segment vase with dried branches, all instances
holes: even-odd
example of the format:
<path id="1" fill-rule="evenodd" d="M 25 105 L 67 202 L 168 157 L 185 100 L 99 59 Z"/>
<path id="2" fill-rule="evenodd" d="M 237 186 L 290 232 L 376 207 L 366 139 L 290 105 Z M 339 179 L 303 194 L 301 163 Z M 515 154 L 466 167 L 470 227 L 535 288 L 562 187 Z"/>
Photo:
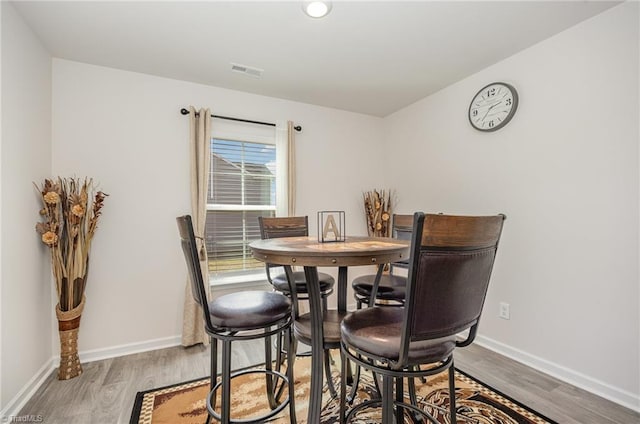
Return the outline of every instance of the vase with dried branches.
<path id="1" fill-rule="evenodd" d="M 52 271 L 58 299 L 56 309 L 61 347 L 61 355 L 58 376 L 60 380 L 70 379 L 82 373 L 82 369 L 78 355 L 77 344 L 80 319 L 85 303 L 84 291 L 86 287 L 91 245 L 107 194 L 96 190 L 92 179 L 63 178 L 59 177 L 55 180 L 46 179 L 40 187 L 36 186 L 42 198 L 43 208 L 39 211 L 43 221 L 36 224 L 36 230 L 41 236 L 41 240 L 50 249 Z"/>
<path id="2" fill-rule="evenodd" d="M 367 231 L 369 236 L 382 237 L 389 237 L 391 228 L 392 196 L 390 190 L 371 190 L 363 193 L 364 206 L 367 222 Z"/>

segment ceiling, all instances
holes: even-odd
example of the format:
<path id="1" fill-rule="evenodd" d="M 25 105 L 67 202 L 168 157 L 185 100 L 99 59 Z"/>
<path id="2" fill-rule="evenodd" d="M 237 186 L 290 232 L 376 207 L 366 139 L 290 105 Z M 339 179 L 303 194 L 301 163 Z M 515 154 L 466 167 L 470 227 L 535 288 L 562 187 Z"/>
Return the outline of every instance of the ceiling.
<path id="1" fill-rule="evenodd" d="M 196 1 L 109 1 L 15 1 L 14 6 L 54 57 L 204 84 L 378 116 L 385 116 L 617 4 L 610 1 L 447 1 L 334 1 L 331 13 L 323 19 L 311 19 L 302 12 L 301 1 Z M 262 78 L 256 78 L 231 71 L 231 62 L 263 69 Z"/>

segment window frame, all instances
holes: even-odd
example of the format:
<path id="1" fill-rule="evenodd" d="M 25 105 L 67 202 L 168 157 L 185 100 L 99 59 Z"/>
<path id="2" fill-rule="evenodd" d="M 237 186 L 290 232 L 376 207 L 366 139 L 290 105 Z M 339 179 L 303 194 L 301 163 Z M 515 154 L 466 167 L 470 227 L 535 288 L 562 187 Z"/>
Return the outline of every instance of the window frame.
<path id="1" fill-rule="evenodd" d="M 287 203 L 287 186 L 288 182 L 287 159 L 287 128 L 286 123 L 278 122 L 275 128 L 230 121 L 225 121 L 213 126 L 210 142 L 210 147 L 214 139 L 242 142 L 266 144 L 275 146 L 276 152 L 276 205 L 265 208 L 263 205 L 206 204 L 207 211 L 254 211 L 273 210 L 276 216 L 286 216 L 287 211 L 282 209 Z M 226 286 L 245 286 L 254 285 L 258 282 L 267 281 L 265 267 L 253 269 L 230 271 L 222 273 L 210 273 L 209 280 L 212 287 L 220 288 Z"/>

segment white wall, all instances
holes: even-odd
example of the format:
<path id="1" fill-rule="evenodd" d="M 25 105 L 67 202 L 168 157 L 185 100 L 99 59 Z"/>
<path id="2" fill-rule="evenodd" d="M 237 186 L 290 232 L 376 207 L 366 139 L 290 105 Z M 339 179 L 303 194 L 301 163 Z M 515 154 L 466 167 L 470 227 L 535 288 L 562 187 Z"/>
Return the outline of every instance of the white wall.
<path id="1" fill-rule="evenodd" d="M 53 173 L 59 175 L 92 176 L 108 194 L 101 223 L 94 239 L 85 310 L 79 338 L 79 350 L 95 358 L 119 345 L 130 350 L 137 345 L 154 346 L 179 340 L 186 269 L 177 238 L 176 216 L 190 212 L 188 141 L 188 117 L 180 115 L 179 109 L 190 105 L 212 108 L 213 113 L 271 122 L 290 119 L 303 126 L 303 132 L 296 134 L 297 169 L 298 173 L 297 213 L 310 215 L 311 231 L 315 232 L 317 211 L 324 209 L 345 209 L 350 232 L 364 234 L 366 230 L 360 199 L 362 191 L 376 186 L 382 141 L 382 119 L 374 117 L 206 86 L 62 60 L 53 60 Z"/>
<path id="2" fill-rule="evenodd" d="M 639 124 L 638 3 L 628 3 L 614 8 L 488 68 L 386 118 L 385 122 L 390 186 L 398 188 L 399 212 L 419 211 L 469 214 L 506 213 L 507 218 L 480 330 L 480 342 L 575 383 L 639 409 L 640 397 L 638 214 L 639 191 L 638 158 Z M 496 133 L 481 133 L 471 129 L 466 115 L 470 100 L 482 86 L 494 81 L 505 81 L 514 85 L 520 94 L 520 105 L 513 120 Z M 498 319 L 498 302 L 508 302 L 511 307 L 511 320 Z"/>
<path id="3" fill-rule="evenodd" d="M 2 95 L 2 106 L 0 203 L 2 204 L 1 230 L 0 335 L 2 341 L 0 394 L 0 417 L 6 409 L 14 407 L 13 402 L 21 391 L 32 389 L 44 372 L 52 353 L 52 324 L 54 317 L 51 294 L 53 288 L 50 273 L 48 252 L 35 231 L 35 225 L 39 218 L 38 212 L 41 207 L 33 182 L 39 183 L 51 173 L 51 57 L 18 15 L 11 4 L 3 1 L 0 5 L 2 41 L 1 49 L 2 65 L 1 77 Z"/>

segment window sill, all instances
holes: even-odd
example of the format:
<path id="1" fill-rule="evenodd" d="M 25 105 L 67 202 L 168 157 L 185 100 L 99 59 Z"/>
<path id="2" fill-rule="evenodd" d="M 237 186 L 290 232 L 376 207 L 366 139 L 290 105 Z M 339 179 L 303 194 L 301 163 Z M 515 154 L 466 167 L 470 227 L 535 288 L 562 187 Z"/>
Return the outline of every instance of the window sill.
<path id="1" fill-rule="evenodd" d="M 220 276 L 211 276 L 209 280 L 211 289 L 216 290 L 230 288 L 234 288 L 234 289 L 246 287 L 254 287 L 261 283 L 268 284 L 267 278 L 264 270 L 249 273 L 235 274 Z"/>

